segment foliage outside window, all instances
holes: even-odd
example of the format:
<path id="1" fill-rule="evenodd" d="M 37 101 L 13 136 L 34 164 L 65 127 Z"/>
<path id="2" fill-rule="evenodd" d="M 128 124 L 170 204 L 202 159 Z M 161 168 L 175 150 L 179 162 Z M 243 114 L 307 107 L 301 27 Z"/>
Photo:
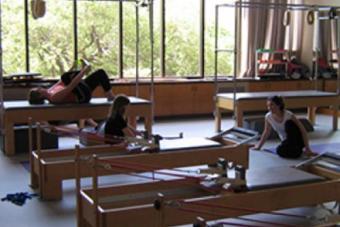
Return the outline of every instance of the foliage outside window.
<path id="1" fill-rule="evenodd" d="M 44 76 L 57 78 L 63 72 L 69 69 L 73 62 L 74 57 L 73 36 L 73 1 L 64 1 L 46 0 L 47 11 L 44 17 L 34 20 L 29 11 L 29 26 L 30 72 L 40 72 Z M 77 1 L 78 9 L 78 57 L 88 59 L 95 68 L 103 68 L 108 71 L 109 75 L 114 77 L 118 76 L 118 1 Z M 192 76 L 199 76 L 199 18 L 200 2 L 196 0 L 165 0 L 166 30 L 166 75 L 179 77 Z M 24 12 L 23 1 L 2 0 L 3 22 L 4 70 L 5 74 L 25 71 L 25 51 Z M 123 38 L 124 52 L 123 60 L 124 64 L 124 76 L 134 78 L 136 71 L 135 65 L 136 43 L 136 24 L 135 4 L 131 2 L 124 2 L 123 19 L 124 34 Z M 150 77 L 150 45 L 149 16 L 147 8 L 140 8 L 140 55 L 139 67 L 140 77 Z M 213 75 L 214 69 L 214 17 L 215 4 L 223 2 L 219 0 L 206 0 L 206 32 L 205 53 L 206 75 Z M 160 47 L 159 18 L 160 0 L 154 0 L 154 75 L 158 76 L 160 72 L 159 68 L 160 62 L 159 53 Z M 220 48 L 233 48 L 233 27 L 229 27 L 234 22 L 234 15 L 228 12 L 222 17 L 221 30 Z M 226 54 L 227 56 L 220 55 L 219 74 L 232 74 L 233 54 Z"/>
<path id="2" fill-rule="evenodd" d="M 102 68 L 106 70 L 110 76 L 117 77 L 118 73 L 118 30 L 119 32 L 118 23 L 119 16 L 118 13 L 118 2 L 102 1 L 103 2 L 78 1 L 78 57 L 87 59 L 91 63 L 92 69 Z"/>
<path id="3" fill-rule="evenodd" d="M 136 25 L 136 8 L 134 2 L 124 3 L 123 13 L 124 11 L 123 22 L 124 33 L 123 37 L 124 41 L 123 42 L 124 47 L 123 51 L 124 55 L 123 57 L 124 65 L 124 77 L 129 78 L 136 78 L 136 42 L 137 38 Z M 139 15 L 139 64 L 138 66 L 139 70 L 139 77 L 150 77 L 151 73 L 150 67 L 151 61 L 150 27 L 149 20 L 149 7 L 139 7 L 138 13 Z M 157 13 L 156 9 L 159 9 L 159 1 L 155 1 L 153 6 L 154 10 L 154 21 L 153 25 L 154 39 L 154 54 L 153 58 L 154 62 L 154 76 L 160 76 L 159 63 L 160 60 L 159 55 L 159 17 Z"/>
<path id="4" fill-rule="evenodd" d="M 73 14 L 72 1 L 64 1 L 46 0 L 46 13 L 43 17 L 36 20 L 32 18 L 31 13 L 29 17 L 30 61 L 30 70 L 34 72 L 38 72 L 47 77 L 58 77 L 63 72 L 67 71 L 72 66 L 73 62 Z"/>
<path id="5" fill-rule="evenodd" d="M 166 74 L 169 76 L 198 76 L 199 72 L 199 14 L 200 2 L 197 0 L 165 0 L 166 18 L 166 69 Z"/>
<path id="6" fill-rule="evenodd" d="M 4 75 L 19 72 L 25 72 L 25 47 L 24 24 L 24 6 L 21 1 L 4 0 L 1 2 L 2 6 L 2 35 L 3 57 L 3 71 Z"/>
<path id="7" fill-rule="evenodd" d="M 210 0 L 206 2 L 206 17 L 205 24 L 206 28 L 205 35 L 205 76 L 214 76 L 215 68 L 214 66 L 215 62 L 215 11 L 215 5 L 229 3 L 225 0 Z M 234 8 L 224 7 L 220 7 L 219 12 L 219 22 L 218 48 L 223 49 L 234 50 L 234 29 L 235 17 Z M 233 75 L 233 69 L 234 53 L 230 52 L 220 52 L 218 56 L 218 72 L 217 72 L 219 76 L 226 75 Z"/>

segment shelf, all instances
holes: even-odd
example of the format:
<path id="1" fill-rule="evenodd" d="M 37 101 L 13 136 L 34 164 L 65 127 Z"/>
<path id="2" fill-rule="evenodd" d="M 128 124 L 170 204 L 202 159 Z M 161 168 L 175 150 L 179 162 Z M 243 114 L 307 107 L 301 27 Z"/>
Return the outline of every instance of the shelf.
<path id="1" fill-rule="evenodd" d="M 258 78 L 268 76 L 273 77 L 277 76 L 288 78 L 288 61 L 283 60 L 285 59 L 289 59 L 289 51 L 280 49 L 276 50 L 272 49 L 258 49 L 257 48 L 255 58 L 256 56 L 255 63 L 256 61 L 255 77 Z M 266 70 L 262 69 L 261 70 L 261 65 L 280 65 L 284 66 L 284 72 L 279 72 L 275 73 L 271 72 L 266 72 Z M 274 55 L 278 55 L 279 54 L 281 55 L 281 59 L 271 59 L 274 58 Z M 261 59 L 264 54 L 268 54 L 268 59 L 262 60 L 264 59 Z"/>

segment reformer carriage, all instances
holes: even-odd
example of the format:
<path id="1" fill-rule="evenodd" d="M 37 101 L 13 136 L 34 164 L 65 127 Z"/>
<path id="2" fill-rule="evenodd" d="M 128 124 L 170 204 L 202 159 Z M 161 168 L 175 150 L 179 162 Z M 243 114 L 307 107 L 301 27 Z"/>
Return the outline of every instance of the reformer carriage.
<path id="1" fill-rule="evenodd" d="M 216 159 L 221 158 L 248 168 L 249 158 L 248 152 L 249 146 L 245 144 L 239 144 L 244 140 L 248 142 L 249 134 L 241 137 L 241 131 L 236 131 L 239 140 L 231 140 L 226 137 L 214 137 L 214 140 L 203 138 L 184 138 L 172 140 L 161 140 L 159 146 L 159 152 L 154 152 L 151 148 L 151 152 L 131 152 L 128 146 L 122 145 L 101 145 L 79 148 L 81 157 L 85 158 L 95 154 L 102 159 L 108 161 L 135 163 L 143 164 L 146 168 L 141 169 L 137 172 L 149 171 L 159 169 L 199 165 L 214 163 Z M 37 135 L 37 150 L 32 151 L 30 156 L 31 170 L 31 187 L 39 189 L 39 193 L 42 199 L 49 200 L 62 199 L 62 181 L 66 179 L 75 179 L 75 157 L 76 149 L 66 149 L 62 150 L 54 149 L 41 150 L 39 144 L 40 137 Z M 81 176 L 90 176 L 91 172 L 86 164 L 81 166 Z M 116 168 L 114 173 L 118 174 L 131 172 L 130 168 Z M 112 174 L 111 171 L 102 170 L 99 175 L 105 175 Z M 254 132 L 254 137 L 259 136 Z M 41 127 L 38 126 L 38 132 Z"/>
<path id="2" fill-rule="evenodd" d="M 274 167 L 267 169 L 252 170 L 248 171 L 244 190 L 228 190 L 212 188 L 206 188 L 202 186 L 202 176 L 184 176 L 169 180 L 159 179 L 142 183 L 108 186 L 102 187 L 98 186 L 98 176 L 97 171 L 104 166 L 100 159 L 94 159 L 93 168 L 93 187 L 80 190 L 78 196 L 78 226 L 143 226 L 148 227 L 155 226 L 160 227 L 193 223 L 199 215 L 206 221 L 228 218 L 235 218 L 245 215 L 259 213 L 267 213 L 271 215 L 285 216 L 299 218 L 308 218 L 304 215 L 290 214 L 276 210 L 305 206 L 309 206 L 332 201 L 340 201 L 340 170 L 326 165 L 321 165 L 319 161 L 294 167 Z M 327 157 L 324 161 L 334 163 L 339 168 L 340 164 L 339 160 Z M 256 219 L 256 224 L 267 226 L 268 222 Z M 329 223 L 336 223 L 340 219 L 336 216 L 336 220 L 328 219 Z M 285 224 L 281 223 L 270 223 L 276 226 Z M 111 161 L 110 165 L 114 167 L 116 163 Z M 78 180 L 77 184 L 80 189 L 80 181 Z M 107 169 L 108 163 L 104 163 Z M 325 224 L 319 226 L 329 226 Z"/>

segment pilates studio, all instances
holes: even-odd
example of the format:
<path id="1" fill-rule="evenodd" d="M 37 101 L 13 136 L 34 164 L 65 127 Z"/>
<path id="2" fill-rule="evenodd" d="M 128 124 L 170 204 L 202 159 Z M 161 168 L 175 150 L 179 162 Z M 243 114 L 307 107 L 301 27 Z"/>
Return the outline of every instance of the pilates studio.
<path id="1" fill-rule="evenodd" d="M 248 226 L 294 226 L 309 227 L 340 226 L 340 137 L 339 124 L 340 110 L 340 1 L 293 0 L 33 0 L 2 0 L 0 4 L 0 124 L 1 128 L 0 141 L 0 218 L 2 227 L 60 227 L 156 227 L 179 226 L 211 227 Z"/>

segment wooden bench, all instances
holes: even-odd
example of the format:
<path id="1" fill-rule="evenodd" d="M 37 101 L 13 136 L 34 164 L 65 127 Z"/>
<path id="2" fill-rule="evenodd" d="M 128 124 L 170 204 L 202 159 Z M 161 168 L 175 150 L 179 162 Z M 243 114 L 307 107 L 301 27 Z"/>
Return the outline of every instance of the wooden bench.
<path id="1" fill-rule="evenodd" d="M 243 166 L 248 169 L 248 145 L 234 145 L 227 141 L 224 143 L 217 142 L 202 138 L 186 138 L 175 140 L 161 140 L 160 145 L 160 152 L 152 153 L 129 153 L 125 146 L 118 145 L 100 145 L 89 147 L 79 148 L 82 160 L 90 157 L 94 154 L 98 155 L 102 160 L 119 162 L 138 163 L 157 169 L 170 168 L 215 163 L 218 158 L 224 158 L 229 161 Z M 62 181 L 68 179 L 75 179 L 75 149 L 66 149 L 62 150 L 54 149 L 50 149 L 44 150 L 38 149 L 31 152 L 30 158 L 31 176 L 31 187 L 39 189 L 39 193 L 42 199 L 49 200 L 57 200 L 62 198 Z M 81 177 L 91 176 L 90 168 L 85 163 L 81 165 Z M 117 174 L 130 172 L 130 170 L 118 168 L 114 170 Z M 100 175 L 112 174 L 112 171 L 101 170 Z"/>
<path id="2" fill-rule="evenodd" d="M 338 126 L 338 110 L 340 102 L 340 97 L 336 93 L 310 90 L 304 91 L 286 91 L 264 92 L 243 92 L 235 94 L 235 103 L 234 101 L 234 93 L 220 93 L 216 95 L 215 110 L 215 127 L 216 131 L 221 131 L 221 112 L 224 110 L 235 111 L 236 123 L 235 121 L 237 127 L 242 127 L 243 123 L 243 116 L 245 111 L 254 111 L 267 110 L 266 103 L 267 98 L 278 94 L 284 98 L 286 108 L 290 109 L 299 108 L 308 108 L 308 118 L 310 122 L 315 123 L 315 113 L 317 107 L 331 107 L 332 110 L 333 122 L 332 126 L 333 130 L 337 130 Z"/>
<path id="3" fill-rule="evenodd" d="M 4 151 L 6 155 L 15 155 L 15 143 L 18 142 L 14 140 L 14 124 L 28 124 L 28 119 L 31 118 L 35 121 L 48 121 L 63 120 L 67 121 L 91 118 L 96 119 L 106 119 L 111 103 L 105 98 L 92 98 L 90 103 L 86 104 L 71 104 L 55 105 L 51 104 L 35 105 L 31 105 L 26 101 L 5 101 L 3 107 L 3 118 L 4 120 L 3 125 L 5 141 L 4 142 Z M 144 121 L 145 128 L 151 135 L 152 131 L 152 103 L 147 100 L 134 97 L 129 97 L 131 103 L 128 108 L 126 113 L 130 124 L 135 126 L 136 124 L 137 117 L 141 117 Z"/>

